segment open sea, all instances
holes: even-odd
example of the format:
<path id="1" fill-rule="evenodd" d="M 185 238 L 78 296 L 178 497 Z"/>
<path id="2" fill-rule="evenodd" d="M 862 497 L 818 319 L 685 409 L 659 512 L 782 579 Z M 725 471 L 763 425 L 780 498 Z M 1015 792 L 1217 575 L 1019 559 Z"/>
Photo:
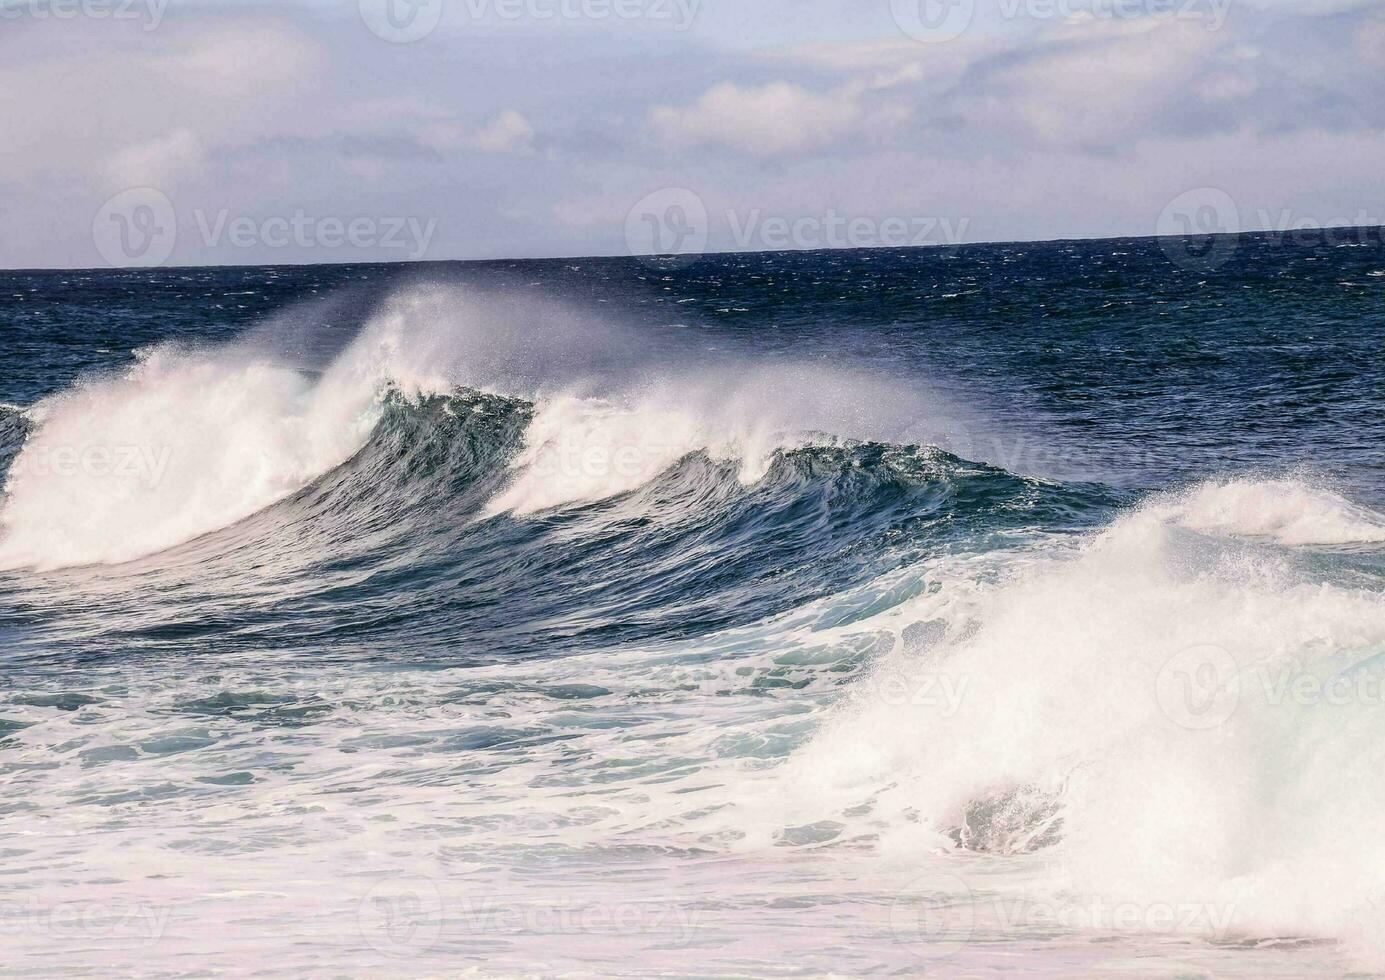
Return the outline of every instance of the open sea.
<path id="1" fill-rule="evenodd" d="M 1225 238 L 1206 254 L 1154 239 L 885 250 L 435 264 L 0 273 L 0 976 L 837 976 L 1302 977 L 1385 972 L 1385 249 L 1379 236 L 1319 234 Z"/>

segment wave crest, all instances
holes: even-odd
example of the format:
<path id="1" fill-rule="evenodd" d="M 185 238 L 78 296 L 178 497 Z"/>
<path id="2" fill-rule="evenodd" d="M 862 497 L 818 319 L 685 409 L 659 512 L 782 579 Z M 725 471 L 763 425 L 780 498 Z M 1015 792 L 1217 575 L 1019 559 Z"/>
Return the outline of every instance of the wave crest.
<path id="1" fill-rule="evenodd" d="M 893 850 L 973 850 L 1012 853 L 1047 847 L 1070 898 L 1151 904 L 1201 902 L 1230 910 L 1237 934 L 1262 937 L 1315 935 L 1361 940 L 1378 928 L 1384 892 L 1374 869 L 1385 855 L 1366 829 L 1385 801 L 1377 773 L 1385 762 L 1385 600 L 1344 569 L 1338 581 L 1322 580 L 1323 564 L 1282 544 L 1363 539 L 1380 517 L 1300 482 L 1221 482 L 1157 498 L 1082 541 L 1057 538 L 1035 548 L 924 561 L 925 593 L 867 624 L 895 634 L 895 648 L 860 682 L 815 740 L 787 766 L 772 821 L 790 824 L 833 819 Z M 923 642 L 911 640 L 904 626 L 931 623 Z"/>
<path id="2" fill-rule="evenodd" d="M 34 406 L 34 426 L 9 469 L 0 521 L 0 567 L 52 568 L 127 561 L 148 556 L 238 522 L 298 492 L 353 457 L 366 445 L 392 392 L 414 401 L 465 389 L 534 401 L 538 412 L 515 461 L 512 484 L 497 497 L 489 512 L 524 515 L 568 504 L 593 502 L 632 491 L 693 451 L 742 461 L 742 477 L 749 483 L 763 475 L 773 450 L 815 441 L 822 433 L 859 438 L 894 437 L 927 414 L 917 392 L 851 371 L 735 357 L 694 356 L 677 372 L 667 369 L 668 338 L 645 337 L 636 345 L 628 332 L 531 299 L 419 286 L 387 301 L 344 345 L 331 327 L 336 352 L 325 367 L 301 364 L 270 323 L 228 348 L 192 349 L 169 345 L 146 351 L 124 375 L 87 380 Z M 293 344 L 305 349 L 314 345 L 297 330 Z"/>
<path id="3" fill-rule="evenodd" d="M 1335 492 L 1295 479 L 1265 480 L 1237 479 L 1205 483 L 1171 501 L 1161 501 L 1154 507 L 1159 516 L 1188 528 L 1208 533 L 1266 538 L 1285 545 L 1342 545 L 1385 542 L 1385 516 L 1352 503 Z"/>

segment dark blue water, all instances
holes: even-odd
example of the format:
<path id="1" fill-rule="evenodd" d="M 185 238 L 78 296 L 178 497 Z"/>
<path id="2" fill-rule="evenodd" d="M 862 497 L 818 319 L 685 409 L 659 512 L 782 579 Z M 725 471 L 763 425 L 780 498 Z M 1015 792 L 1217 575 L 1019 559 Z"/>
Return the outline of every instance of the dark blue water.
<path id="1" fill-rule="evenodd" d="M 63 388 L 83 373 L 119 367 L 138 348 L 170 339 L 223 340 L 305 300 L 333 297 L 333 310 L 310 315 L 346 327 L 360 322 L 383 292 L 421 278 L 504 285 L 579 305 L 607 306 L 624 321 L 685 325 L 708 345 L 723 337 L 743 337 L 764 350 L 806 351 L 843 362 L 919 364 L 1009 416 L 1048 424 L 1088 451 L 1106 453 L 1114 470 L 1146 461 L 1170 474 L 1202 473 L 1211 465 L 1277 465 L 1290 457 L 1323 466 L 1377 493 L 1382 465 L 1380 356 L 1385 324 L 1380 278 L 1385 247 L 1342 242 L 1330 235 L 1243 235 L 1235 252 L 1216 270 L 1186 269 L 1170 261 L 1156 238 L 927 249 L 718 255 L 664 269 L 635 260 L 603 259 L 394 266 L 331 266 L 104 272 L 7 273 L 0 291 L 0 316 L 7 343 L 7 366 L 0 380 L 0 400 L 23 405 Z"/>
<path id="2" fill-rule="evenodd" d="M 901 250 L 723 255 L 683 261 L 596 259 L 456 264 L 0 273 L 0 473 L 0 766 L 21 788 L 0 819 L 23 831 L 59 812 L 110 836 L 61 860 L 73 881 L 94 875 L 132 908 L 148 898 L 113 846 L 147 848 L 174 823 L 227 819 L 227 847 L 263 888 L 276 872 L 242 833 L 325 883 L 340 855 L 324 831 L 293 853 L 269 816 L 341 792 L 368 792 L 363 811 L 388 819 L 387 785 L 408 796 L 424 785 L 468 797 L 466 817 L 425 792 L 396 853 L 411 875 L 470 820 L 525 868 L 557 840 L 601 868 L 607 848 L 688 846 L 687 828 L 745 798 L 723 766 L 787 771 L 825 743 L 843 699 L 884 663 L 935 648 L 979 662 L 1013 645 L 1015 677 L 1037 668 L 1019 651 L 1052 643 L 1054 671 L 1089 642 L 1097 660 L 1126 657 L 1146 686 L 1178 649 L 1219 643 L 1242 668 L 1259 660 L 1234 646 L 1279 609 L 1286 651 L 1343 669 L 1382 653 L 1378 603 L 1385 581 L 1385 248 L 1327 237 L 1242 236 L 1214 267 L 1195 268 L 1154 239 Z M 772 848 L 846 840 L 854 820 L 891 821 L 876 800 L 779 818 Z M 595 807 L 610 793 L 632 815 L 576 834 L 526 816 L 525 786 Z M 1057 761 L 1033 764 L 1039 804 L 1016 811 L 1017 826 L 1088 806 Z M 1035 597 L 1034 568 L 1059 558 L 1091 606 Z M 36 902 L 53 849 L 38 842 L 17 854 L 20 889 Z M 194 865 L 173 858 L 187 894 L 162 900 L 180 918 L 201 890 Z M 696 820 L 653 789 L 666 783 L 698 795 Z M 1146 615 L 1164 616 L 1181 642 L 1159 649 Z M 369 762 L 379 779 L 347 787 L 342 767 Z M 749 830 L 722 830 L 696 839 L 711 854 Z M 933 829 L 968 842 L 968 817 L 948 817 Z M 718 744 L 694 734 L 703 725 L 742 734 Z M 988 792 L 1007 786 L 1016 764 L 997 765 Z M 1074 846 L 1059 832 L 1032 832 L 1044 847 Z M 545 963 L 519 942 L 511 967 Z M 231 894 L 234 862 L 208 871 Z M 1267 847 L 1266 867 L 1299 856 Z M 1116 641 L 1109 611 L 1132 632 Z M 430 844 L 422 826 L 452 826 Z M 1070 696 L 1034 690 L 1035 705 Z"/>

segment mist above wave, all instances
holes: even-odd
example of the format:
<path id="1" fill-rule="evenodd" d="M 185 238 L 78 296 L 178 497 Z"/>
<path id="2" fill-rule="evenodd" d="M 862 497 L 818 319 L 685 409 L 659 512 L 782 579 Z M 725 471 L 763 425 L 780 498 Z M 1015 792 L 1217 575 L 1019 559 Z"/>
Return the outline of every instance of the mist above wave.
<path id="1" fill-rule="evenodd" d="M 571 503 L 604 499 L 638 487 L 690 452 L 705 450 L 717 458 L 742 460 L 742 478 L 749 482 L 762 475 L 774 449 L 832 438 L 920 439 L 938 401 L 897 380 L 834 367 L 728 350 L 705 350 L 683 330 L 638 330 L 516 291 L 418 285 L 393 294 L 355 328 L 342 329 L 338 308 L 317 328 L 310 311 L 264 324 L 227 347 L 165 345 L 141 353 L 135 366 L 120 374 L 89 378 L 33 407 L 33 429 L 7 474 L 0 524 L 0 567 L 55 568 L 142 558 L 240 521 L 307 486 L 363 449 L 391 392 L 415 399 L 466 388 L 534 401 L 537 416 L 514 463 L 514 478 L 489 511 L 523 514 Z"/>

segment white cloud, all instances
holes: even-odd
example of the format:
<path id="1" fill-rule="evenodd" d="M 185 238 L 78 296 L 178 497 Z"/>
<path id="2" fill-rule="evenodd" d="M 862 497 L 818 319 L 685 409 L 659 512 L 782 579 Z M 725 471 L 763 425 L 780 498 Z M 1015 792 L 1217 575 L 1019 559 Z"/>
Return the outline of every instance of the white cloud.
<path id="1" fill-rule="evenodd" d="M 814 65 L 832 70 L 856 72 L 895 67 L 904 64 L 916 63 L 924 57 L 924 49 L 914 41 L 901 39 L 888 41 L 858 42 L 816 43 L 768 52 L 764 55 L 768 60 L 797 62 Z"/>
<path id="2" fill-rule="evenodd" d="M 456 121 L 440 121 L 424 125 L 416 131 L 414 138 L 419 144 L 444 155 L 449 155 L 470 145 L 466 127 Z"/>
<path id="3" fill-rule="evenodd" d="M 194 171 L 205 162 L 205 150 L 201 138 L 189 129 L 183 128 L 163 136 L 129 146 L 116 153 L 107 166 L 106 172 L 113 190 L 139 186 L 150 186 L 167 189 L 183 174 Z"/>
<path id="4" fill-rule="evenodd" d="M 963 70 L 983 55 L 1002 48 L 992 37 L 965 35 L 946 45 L 923 45 L 913 40 L 819 43 L 766 52 L 762 57 L 773 63 L 807 67 L 852 76 L 854 85 L 862 89 L 883 89 L 924 80 L 937 84 L 953 82 Z"/>
<path id="5" fill-rule="evenodd" d="M 1364 23 L 1358 32 L 1356 48 L 1363 60 L 1375 67 L 1385 70 L 1385 18 L 1378 18 Z"/>
<path id="6" fill-rule="evenodd" d="M 302 130 L 299 105 L 314 89 L 328 57 L 318 44 L 293 26 L 268 17 L 252 23 L 236 17 L 213 16 L 204 23 L 168 20 L 153 41 L 139 26 L 117 21 L 42 21 L 0 38 L 0 90 L 5 93 L 5 133 L 0 142 L 0 167 L 10 179 L 80 179 L 102 184 L 108 179 L 145 185 L 182 172 L 218 148 Z"/>
<path id="7" fill-rule="evenodd" d="M 720 145 L 754 156 L 776 156 L 825 147 L 846 135 L 859 120 L 862 112 L 854 94 L 846 92 L 822 96 L 790 83 L 779 82 L 757 87 L 743 87 L 728 82 L 715 86 L 687 108 L 656 107 L 650 111 L 650 122 L 668 145 L 676 149 L 704 145 Z"/>
<path id="8" fill-rule="evenodd" d="M 173 56 L 162 61 L 172 83 L 196 88 L 223 99 L 259 94 L 270 88 L 279 89 L 286 95 L 316 76 L 322 66 L 324 53 L 311 39 L 281 24 L 231 22 L 208 34 L 194 37 Z"/>
<path id="9" fill-rule="evenodd" d="M 113 20 L 11 20 L 0 33 L 0 214 L 0 266 L 92 265 L 91 219 L 111 191 L 138 184 L 165 185 L 181 215 L 230 208 L 234 214 L 413 215 L 439 219 L 438 257 L 621 253 L 626 213 L 636 200 L 659 187 L 688 187 L 703 197 L 727 247 L 725 211 L 788 218 L 842 215 L 968 218 L 975 237 L 1045 237 L 1148 232 L 1164 203 L 1190 186 L 1223 186 L 1251 207 L 1329 216 L 1356 213 L 1377 180 L 1385 123 L 1385 36 L 1380 14 L 1362 10 L 1328 18 L 1244 5 L 1216 32 L 1199 23 L 1104 20 L 1011 24 L 1005 32 L 979 29 L 947 44 L 922 45 L 902 38 L 879 3 L 887 31 L 834 20 L 827 0 L 791 0 L 822 29 L 773 31 L 782 22 L 757 11 L 757 49 L 691 32 L 637 45 L 587 34 L 439 35 L 416 45 L 387 45 L 363 28 L 354 4 L 307 6 L 300 0 L 272 5 L 181 5 L 154 32 Z M 184 234 L 174 261 L 254 262 L 286 256 L 255 249 L 212 252 Z M 735 20 L 734 4 L 703 13 Z"/>
<path id="10" fill-rule="evenodd" d="M 1171 104 L 1188 103 L 1196 72 L 1222 42 L 1201 24 L 1089 21 L 1061 23 L 1015 56 L 1001 57 L 982 67 L 953 103 L 971 125 L 1013 138 L 1025 134 L 1047 145 L 1126 147 L 1150 134 L 1152 116 Z"/>
<path id="11" fill-rule="evenodd" d="M 534 129 L 523 115 L 512 109 L 507 109 L 476 133 L 471 141 L 471 145 L 482 152 L 493 153 L 530 153 L 533 148 Z"/>

